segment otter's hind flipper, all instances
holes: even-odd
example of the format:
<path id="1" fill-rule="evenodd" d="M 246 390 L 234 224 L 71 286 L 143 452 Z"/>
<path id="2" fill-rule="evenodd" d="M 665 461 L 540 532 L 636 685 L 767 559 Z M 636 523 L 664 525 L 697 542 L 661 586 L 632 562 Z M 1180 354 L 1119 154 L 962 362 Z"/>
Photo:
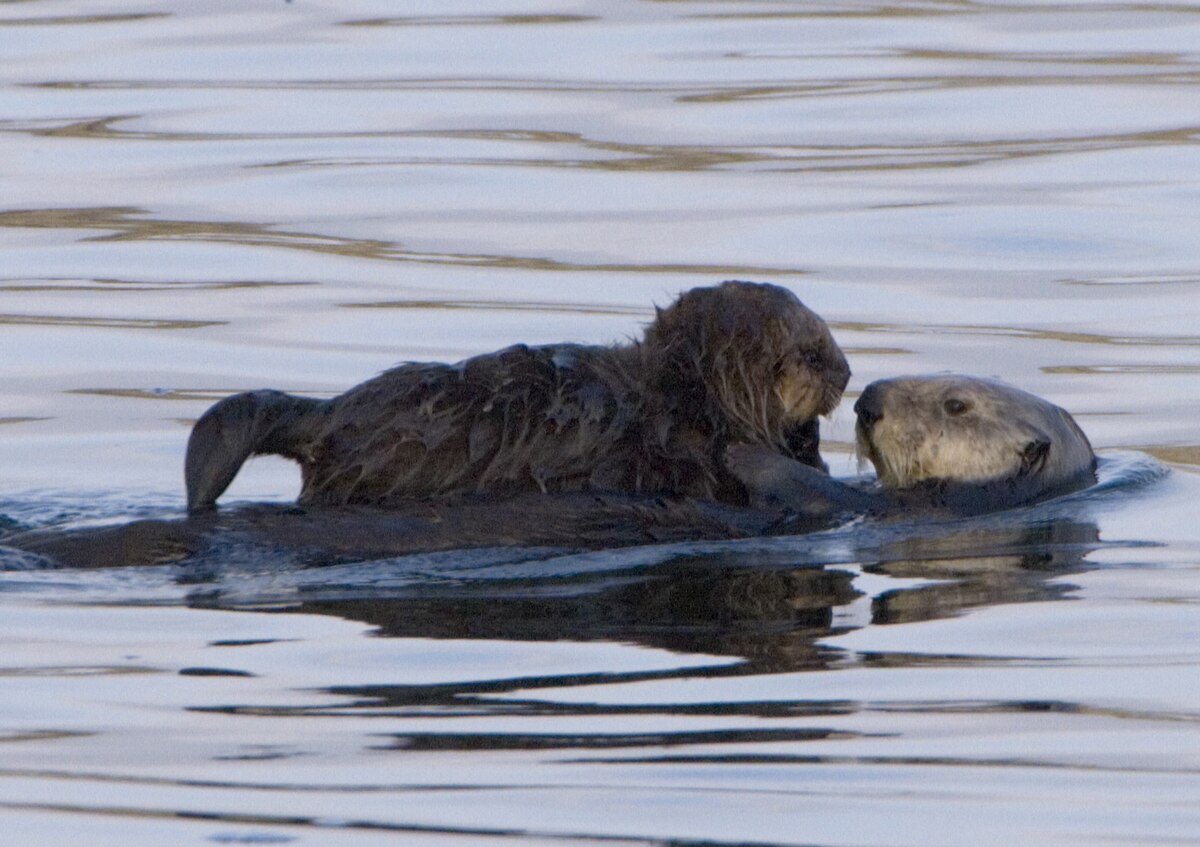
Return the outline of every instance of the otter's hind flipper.
<path id="1" fill-rule="evenodd" d="M 322 401 L 269 390 L 262 390 L 237 394 L 221 400 L 204 413 L 194 426 L 188 441 L 185 463 L 185 477 L 188 511 L 194 511 L 211 507 L 232 481 L 245 461 L 252 455 L 274 454 L 302 461 Z"/>

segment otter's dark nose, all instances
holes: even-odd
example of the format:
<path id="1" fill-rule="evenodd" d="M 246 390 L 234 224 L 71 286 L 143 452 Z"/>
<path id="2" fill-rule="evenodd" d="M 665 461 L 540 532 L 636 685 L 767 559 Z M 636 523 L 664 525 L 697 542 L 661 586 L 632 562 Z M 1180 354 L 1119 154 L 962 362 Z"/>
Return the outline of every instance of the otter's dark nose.
<path id="1" fill-rule="evenodd" d="M 868 428 L 883 417 L 883 400 L 882 393 L 874 383 L 867 386 L 854 405 L 854 410 L 861 425 Z"/>

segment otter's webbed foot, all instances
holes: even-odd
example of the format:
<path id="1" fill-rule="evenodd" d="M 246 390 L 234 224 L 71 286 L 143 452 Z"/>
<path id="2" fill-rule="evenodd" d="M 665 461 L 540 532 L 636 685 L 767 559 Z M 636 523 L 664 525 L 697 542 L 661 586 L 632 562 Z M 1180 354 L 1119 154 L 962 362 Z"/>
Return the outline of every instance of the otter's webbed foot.
<path id="1" fill-rule="evenodd" d="M 879 495 L 862 491 L 830 478 L 823 472 L 782 455 L 768 448 L 745 444 L 733 444 L 726 449 L 724 459 L 727 469 L 746 487 L 751 505 L 759 509 L 790 512 L 811 517 L 825 517 L 837 514 L 873 514 L 883 510 L 887 502 Z"/>
<path id="2" fill-rule="evenodd" d="M 820 442 L 819 420 L 815 418 L 791 427 L 785 434 L 786 445 L 795 460 L 823 472 L 828 473 L 828 464 L 821 458 L 819 450 Z"/>

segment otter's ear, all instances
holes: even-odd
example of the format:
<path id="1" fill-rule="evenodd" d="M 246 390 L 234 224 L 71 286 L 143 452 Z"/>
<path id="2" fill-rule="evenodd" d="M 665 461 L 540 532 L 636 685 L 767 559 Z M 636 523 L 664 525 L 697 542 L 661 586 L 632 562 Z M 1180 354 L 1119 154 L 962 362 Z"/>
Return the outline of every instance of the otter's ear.
<path id="1" fill-rule="evenodd" d="M 1050 451 L 1051 443 L 1047 438 L 1036 438 L 1026 444 L 1022 452 L 1020 475 L 1027 475 L 1039 472 L 1045 465 Z"/>

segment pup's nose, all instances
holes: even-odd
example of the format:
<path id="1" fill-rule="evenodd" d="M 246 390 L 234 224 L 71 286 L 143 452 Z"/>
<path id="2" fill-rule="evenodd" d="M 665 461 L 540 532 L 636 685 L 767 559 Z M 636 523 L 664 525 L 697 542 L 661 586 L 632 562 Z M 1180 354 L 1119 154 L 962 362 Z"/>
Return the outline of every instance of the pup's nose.
<path id="1" fill-rule="evenodd" d="M 854 405 L 854 410 L 858 418 L 859 423 L 863 426 L 869 428 L 883 417 L 883 410 L 882 393 L 875 384 L 868 385 Z"/>

